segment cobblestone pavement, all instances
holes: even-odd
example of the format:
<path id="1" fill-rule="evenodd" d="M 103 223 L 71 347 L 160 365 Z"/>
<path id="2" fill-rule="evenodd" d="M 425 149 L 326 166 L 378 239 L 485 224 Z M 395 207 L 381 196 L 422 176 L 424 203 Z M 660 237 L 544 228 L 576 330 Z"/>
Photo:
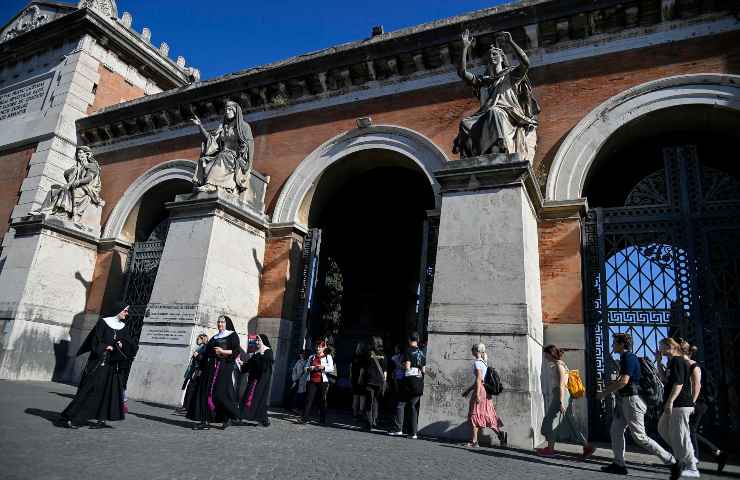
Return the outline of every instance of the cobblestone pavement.
<path id="1" fill-rule="evenodd" d="M 492 478 L 501 479 L 612 479 L 616 477 L 599 472 L 599 467 L 610 460 L 609 450 L 599 450 L 593 460 L 581 462 L 572 454 L 564 454 L 552 459 L 543 459 L 523 450 L 490 448 L 467 449 L 461 445 L 426 439 L 414 440 L 390 437 L 383 432 L 367 433 L 355 426 L 339 422 L 329 427 L 295 424 L 294 416 L 272 411 L 272 427 L 236 426 L 226 430 L 192 431 L 191 423 L 170 409 L 132 401 L 126 421 L 113 423 L 113 428 L 101 430 L 89 429 L 69 430 L 55 426 L 54 421 L 76 390 L 72 387 L 53 383 L 0 381 L 0 479 L 122 479 L 131 480 L 236 478 L 289 479 L 416 479 Z M 668 478 L 668 470 L 652 464 L 638 463 L 631 466 L 631 474 L 643 478 Z M 740 477 L 736 468 L 730 466 L 731 476 Z M 649 456 L 632 456 L 639 460 L 650 462 Z M 720 478 L 706 473 L 702 478 Z"/>

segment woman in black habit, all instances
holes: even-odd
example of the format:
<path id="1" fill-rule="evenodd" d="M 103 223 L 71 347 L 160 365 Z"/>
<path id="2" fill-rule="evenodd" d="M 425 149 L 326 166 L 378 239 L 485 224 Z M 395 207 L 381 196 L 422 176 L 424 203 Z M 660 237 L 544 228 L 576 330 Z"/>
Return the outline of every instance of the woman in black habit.
<path id="1" fill-rule="evenodd" d="M 193 397 L 188 406 L 186 418 L 200 422 L 193 428 L 198 429 L 209 429 L 208 422 L 223 422 L 224 429 L 231 425 L 231 421 L 239 418 L 239 412 L 235 380 L 235 361 L 240 351 L 240 344 L 231 319 L 224 315 L 219 317 L 217 323 L 218 333 L 213 336 L 206 345 L 205 352 L 198 356 L 202 373 L 201 378 L 196 387 Z"/>
<path id="2" fill-rule="evenodd" d="M 242 418 L 246 420 L 255 421 L 259 422 L 263 426 L 268 427 L 270 423 L 267 412 L 267 404 L 269 396 L 274 359 L 274 357 L 268 337 L 263 334 L 258 334 L 256 341 L 257 351 L 252 355 L 246 364 L 245 367 L 249 375 L 249 380 L 248 387 L 241 402 Z"/>
<path id="3" fill-rule="evenodd" d="M 113 315 L 99 319 L 95 326 L 77 352 L 77 356 L 90 352 L 77 392 L 73 400 L 61 414 L 64 425 L 69 428 L 76 428 L 92 419 L 99 420 L 95 428 L 107 427 L 105 422 L 124 420 L 124 390 L 126 371 L 138 348 L 131 337 L 129 327 L 124 323 L 129 313 L 127 305 L 118 303 L 114 308 Z"/>

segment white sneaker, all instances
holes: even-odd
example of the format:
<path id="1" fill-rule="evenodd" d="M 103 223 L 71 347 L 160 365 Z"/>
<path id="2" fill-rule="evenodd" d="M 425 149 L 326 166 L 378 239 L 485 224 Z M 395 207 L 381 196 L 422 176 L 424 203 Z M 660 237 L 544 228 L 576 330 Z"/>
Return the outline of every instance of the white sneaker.
<path id="1" fill-rule="evenodd" d="M 681 477 L 688 478 L 700 478 L 700 473 L 696 467 L 691 468 L 683 470 L 681 473 Z"/>
<path id="2" fill-rule="evenodd" d="M 413 435 L 408 438 L 412 439 L 418 439 L 418 436 L 417 435 Z"/>
<path id="3" fill-rule="evenodd" d="M 391 436 L 402 436 L 403 434 L 403 432 L 401 431 L 397 431 L 393 432 L 389 432 L 387 433 Z"/>

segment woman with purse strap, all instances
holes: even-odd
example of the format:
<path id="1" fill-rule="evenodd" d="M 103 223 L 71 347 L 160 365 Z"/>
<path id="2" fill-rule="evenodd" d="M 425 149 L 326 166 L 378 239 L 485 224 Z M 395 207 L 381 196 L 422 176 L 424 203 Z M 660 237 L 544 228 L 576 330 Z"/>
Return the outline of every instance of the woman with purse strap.
<path id="1" fill-rule="evenodd" d="M 327 422 L 326 418 L 327 404 L 327 395 L 329 383 L 329 374 L 336 374 L 336 369 L 331 355 L 324 352 L 328 345 L 322 340 L 317 340 L 316 345 L 316 353 L 308 358 L 305 365 L 305 370 L 307 377 L 307 394 L 306 403 L 303 415 L 298 423 L 304 423 L 308 422 L 315 397 L 319 395 L 319 411 L 320 423 L 325 425 Z"/>
<path id="2" fill-rule="evenodd" d="M 368 430 L 372 430 L 376 425 L 378 415 L 379 397 L 383 395 L 385 390 L 386 374 L 386 361 L 383 346 L 383 340 L 376 336 L 371 338 L 370 345 L 370 350 L 367 359 L 367 364 L 365 368 L 366 374 L 365 376 L 367 397 L 366 404 L 366 409 L 368 425 L 367 426 Z"/>

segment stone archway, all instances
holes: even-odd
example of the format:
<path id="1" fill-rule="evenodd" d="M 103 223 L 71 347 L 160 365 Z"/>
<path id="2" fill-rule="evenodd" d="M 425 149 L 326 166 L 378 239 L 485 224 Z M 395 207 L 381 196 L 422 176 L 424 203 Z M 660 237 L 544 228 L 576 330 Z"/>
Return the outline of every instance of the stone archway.
<path id="1" fill-rule="evenodd" d="M 414 162 L 429 180 L 437 198 L 439 197 L 439 187 L 432 172 L 445 166 L 448 160 L 445 154 L 429 139 L 420 133 L 402 127 L 390 125 L 379 125 L 366 128 L 360 128 L 349 131 L 327 141 L 307 156 L 289 178 L 282 190 L 273 213 L 273 224 L 292 223 L 306 227 L 308 225 L 306 204 L 310 204 L 316 185 L 327 168 L 349 155 L 365 150 L 390 150 L 398 153 Z"/>
<path id="2" fill-rule="evenodd" d="M 703 105 L 740 110 L 740 76 L 721 74 L 697 74 L 668 77 L 639 85 L 609 99 L 590 112 L 577 124 L 563 142 L 555 157 L 549 173 L 546 188 L 546 201 L 561 201 L 581 198 L 588 173 L 599 152 L 610 137 L 626 124 L 644 115 L 671 107 L 687 105 Z"/>
<path id="3" fill-rule="evenodd" d="M 121 240 L 125 225 L 131 214 L 146 193 L 160 184 L 174 180 L 181 180 L 190 181 L 193 176 L 196 164 L 190 160 L 171 160 L 158 165 L 145 172 L 128 187 L 112 211 L 107 221 L 101 239 Z"/>

